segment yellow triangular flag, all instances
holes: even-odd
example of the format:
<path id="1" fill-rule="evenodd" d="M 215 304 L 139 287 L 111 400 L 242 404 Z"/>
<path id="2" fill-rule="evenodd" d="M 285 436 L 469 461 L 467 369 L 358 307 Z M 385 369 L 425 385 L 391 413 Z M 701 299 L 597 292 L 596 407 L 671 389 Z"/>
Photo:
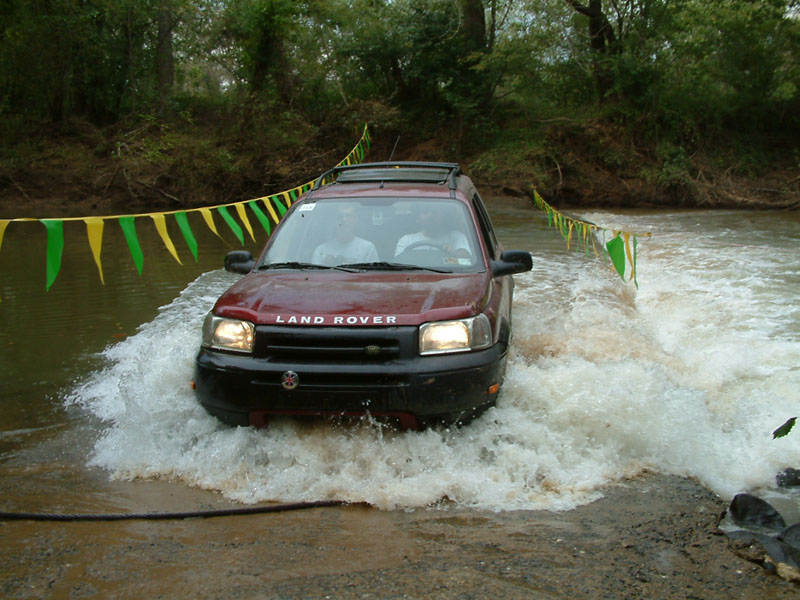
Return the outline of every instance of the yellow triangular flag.
<path id="1" fill-rule="evenodd" d="M 222 239 L 221 235 L 218 232 L 215 223 L 213 219 L 213 214 L 209 208 L 200 208 L 199 210 L 205 222 L 211 231 L 221 239 Z"/>
<path id="2" fill-rule="evenodd" d="M 2 243 L 5 230 L 8 225 L 10 221 L 11 220 L 4 219 L 0 219 L 0 248 L 2 247 Z"/>
<path id="3" fill-rule="evenodd" d="M 253 241 L 255 241 L 254 233 L 245 210 L 243 203 L 239 203 L 235 205 L 236 211 L 248 233 Z"/>
<path id="4" fill-rule="evenodd" d="M 97 266 L 102 285 L 105 285 L 101 261 L 102 240 L 104 225 L 103 219 L 98 217 L 90 217 L 84 219 L 87 230 L 87 235 L 93 257 Z"/>
<path id="5" fill-rule="evenodd" d="M 574 223 L 573 219 L 569 219 L 568 224 L 567 250 L 571 249 L 570 248 L 570 245 Z"/>
<path id="6" fill-rule="evenodd" d="M 631 252 L 630 243 L 630 232 L 622 232 L 623 237 L 624 241 L 625 251 L 628 261 L 631 266 L 631 273 L 630 280 L 634 280 L 635 276 L 635 267 L 633 257 Z"/>
<path id="7" fill-rule="evenodd" d="M 182 263 L 178 255 L 173 243 L 170 238 L 167 230 L 165 217 L 163 213 L 153 213 L 148 215 L 153 219 L 157 230 L 165 245 L 168 250 L 178 263 L 182 265 Z"/>
<path id="8" fill-rule="evenodd" d="M 261 199 L 267 209 L 275 224 L 278 224 L 280 220 L 273 207 L 269 197 L 266 197 Z"/>

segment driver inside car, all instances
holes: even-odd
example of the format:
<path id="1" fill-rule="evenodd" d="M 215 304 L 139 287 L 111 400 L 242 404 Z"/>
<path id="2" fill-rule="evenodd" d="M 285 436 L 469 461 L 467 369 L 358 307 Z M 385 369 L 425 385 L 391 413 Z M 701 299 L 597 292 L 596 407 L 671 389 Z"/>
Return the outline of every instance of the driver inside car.
<path id="1" fill-rule="evenodd" d="M 422 249 L 431 248 L 443 250 L 449 257 L 464 258 L 471 258 L 469 242 L 463 232 L 453 229 L 448 226 L 446 215 L 442 207 L 427 205 L 421 208 L 418 219 L 420 226 L 420 231 L 404 235 L 398 240 L 395 250 L 395 257 L 397 257 L 410 247 Z"/>

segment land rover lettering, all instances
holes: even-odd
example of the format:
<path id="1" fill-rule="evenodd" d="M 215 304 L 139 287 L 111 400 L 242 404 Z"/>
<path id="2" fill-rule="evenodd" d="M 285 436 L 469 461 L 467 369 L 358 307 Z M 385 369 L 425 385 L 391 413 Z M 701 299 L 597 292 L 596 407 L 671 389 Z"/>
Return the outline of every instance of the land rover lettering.
<path id="1" fill-rule="evenodd" d="M 359 325 L 376 324 L 396 324 L 396 316 L 337 316 L 333 318 L 333 325 L 354 325 L 361 324 Z"/>
<path id="2" fill-rule="evenodd" d="M 278 324 L 297 325 L 374 325 L 397 324 L 397 316 L 379 315 L 339 316 L 327 317 L 323 316 L 295 315 L 276 315 L 274 323 Z"/>
<path id="3" fill-rule="evenodd" d="M 279 324 L 295 324 L 308 325 L 312 324 L 317 325 L 325 324 L 325 318 L 321 316 L 307 316 L 309 315 L 298 316 L 294 315 L 286 317 L 282 315 L 277 315 L 275 322 Z"/>

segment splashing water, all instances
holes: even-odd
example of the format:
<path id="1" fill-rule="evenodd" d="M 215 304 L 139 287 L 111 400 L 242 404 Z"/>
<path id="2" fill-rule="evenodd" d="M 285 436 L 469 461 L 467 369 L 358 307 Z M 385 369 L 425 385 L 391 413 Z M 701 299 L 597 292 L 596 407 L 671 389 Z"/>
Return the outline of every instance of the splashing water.
<path id="1" fill-rule="evenodd" d="M 89 463 L 109 470 L 115 478 L 169 478 L 218 492 L 240 502 L 336 499 L 366 502 L 381 508 L 422 507 L 447 498 L 458 505 L 496 510 L 529 509 L 567 509 L 598 498 L 601 486 L 647 469 L 697 478 L 723 496 L 772 484 L 777 470 L 800 465 L 800 431 L 772 441 L 771 431 L 800 410 L 800 310 L 795 303 L 800 286 L 800 229 L 795 222 L 756 216 L 743 226 L 739 213 L 679 213 L 668 216 L 626 216 L 595 213 L 581 216 L 610 227 L 654 231 L 654 237 L 639 246 L 639 290 L 621 280 L 599 260 L 586 260 L 581 254 L 541 250 L 533 272 L 515 277 L 514 336 L 507 376 L 497 407 L 465 427 L 402 433 L 367 421 L 351 426 L 277 420 L 264 430 L 225 427 L 203 412 L 189 386 L 203 317 L 235 277 L 220 271 L 203 274 L 133 336 L 103 352 L 107 366 L 70 392 L 67 403 L 80 405 L 102 420 L 104 427 Z"/>

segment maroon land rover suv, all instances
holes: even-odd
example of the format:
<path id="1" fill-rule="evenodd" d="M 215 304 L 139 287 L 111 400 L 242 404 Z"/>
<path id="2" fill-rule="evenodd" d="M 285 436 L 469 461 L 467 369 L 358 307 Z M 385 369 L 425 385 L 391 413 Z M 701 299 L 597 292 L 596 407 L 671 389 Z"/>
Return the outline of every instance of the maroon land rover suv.
<path id="1" fill-rule="evenodd" d="M 274 415 L 345 416 L 369 415 L 395 419 L 403 429 L 415 429 L 435 423 L 465 423 L 494 404 L 503 379 L 511 334 L 512 274 L 532 269 L 531 255 L 524 251 L 502 251 L 485 207 L 472 182 L 451 163 L 393 162 L 337 167 L 326 173 L 291 207 L 256 261 L 248 251 L 229 252 L 225 262 L 226 270 L 246 274 L 220 297 L 204 322 L 202 346 L 196 358 L 194 385 L 198 399 L 208 412 L 230 425 L 264 425 Z"/>

